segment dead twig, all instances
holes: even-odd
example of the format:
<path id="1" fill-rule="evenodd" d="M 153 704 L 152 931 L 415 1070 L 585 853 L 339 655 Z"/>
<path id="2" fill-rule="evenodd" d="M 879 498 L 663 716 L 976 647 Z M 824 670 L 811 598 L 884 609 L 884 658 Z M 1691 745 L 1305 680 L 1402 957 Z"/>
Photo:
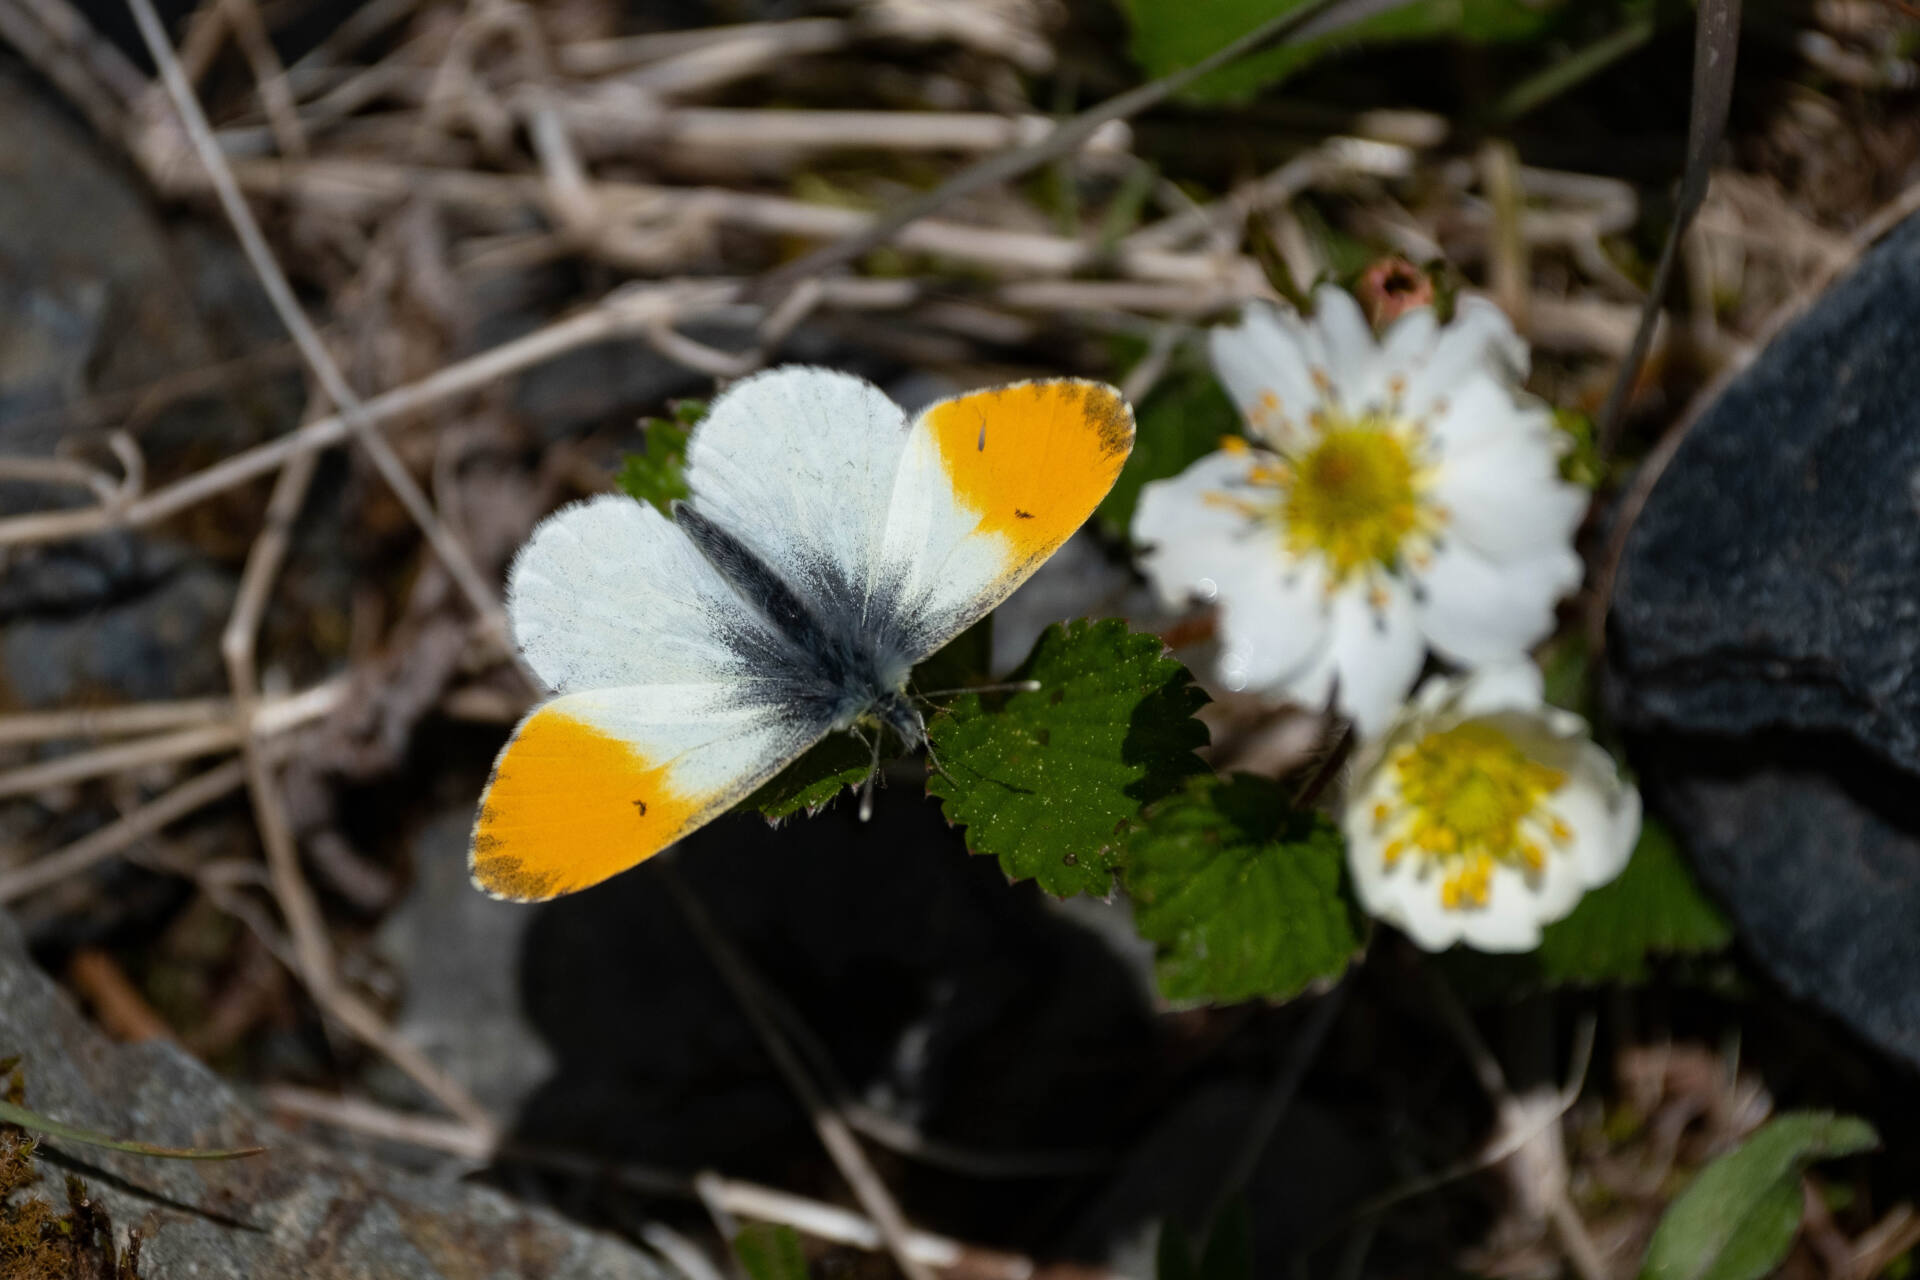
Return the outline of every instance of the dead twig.
<path id="1" fill-rule="evenodd" d="M 388 424 L 479 389 L 506 376 L 594 342 L 639 333 L 663 314 L 697 313 L 719 301 L 731 301 L 739 287 L 729 281 L 718 284 L 670 282 L 618 290 L 582 312 L 445 368 L 426 378 L 372 398 L 360 406 L 357 419 L 370 428 Z M 346 415 L 336 412 L 275 439 L 240 452 L 179 481 L 152 490 L 119 512 L 97 509 L 47 512 L 0 520 L 0 548 L 62 540 L 124 526 L 138 527 L 155 523 L 221 493 L 279 469 L 291 456 L 345 442 L 353 434 Z"/>
<path id="2" fill-rule="evenodd" d="M 759 282 L 756 292 L 775 295 L 804 280 L 855 260 L 890 241 L 905 228 L 962 197 L 1012 179 L 1077 150 L 1105 124 L 1130 117 L 1160 103 L 1206 75 L 1276 41 L 1321 35 L 1408 2 L 1404 0 L 1312 0 L 1268 21 L 1191 66 L 1122 93 L 1067 121 L 1039 142 L 995 154 L 971 165 L 923 196 L 907 201 L 862 229 L 770 273 Z"/>
<path id="3" fill-rule="evenodd" d="M 357 397 L 293 294 L 292 289 L 245 202 L 150 0 L 128 0 L 143 38 L 160 71 L 162 80 L 246 255 L 282 322 L 286 325 L 328 398 L 345 418 L 343 424 L 367 453 L 382 477 L 408 511 L 475 610 L 495 629 L 502 652 L 512 652 L 509 629 L 500 601 L 465 550 L 446 529 L 390 445 L 365 419 Z"/>
<path id="4" fill-rule="evenodd" d="M 67 966 L 66 978 L 91 1007 L 96 1021 L 116 1040 L 129 1043 L 174 1038 L 172 1030 L 141 993 L 118 962 L 110 953 L 96 947 L 82 947 L 74 953 Z"/>
<path id="5" fill-rule="evenodd" d="M 500 1143 L 496 1135 L 462 1124 L 399 1112 L 370 1102 L 291 1085 L 272 1085 L 263 1090 L 264 1102 L 277 1113 L 384 1140 L 396 1141 L 474 1161 L 519 1163 L 594 1180 L 607 1180 L 646 1194 L 697 1200 L 693 1179 L 675 1172 L 516 1142 Z M 703 1184 L 729 1215 L 791 1227 L 817 1239 L 871 1251 L 885 1248 L 883 1233 L 871 1218 L 847 1209 L 750 1182 L 709 1174 Z M 918 1265 L 961 1274 L 973 1280 L 1031 1280 L 1040 1270 L 1031 1259 L 977 1247 L 913 1228 L 906 1237 L 906 1246 Z M 1083 1273 L 1085 1280 L 1121 1280 L 1110 1273 L 1094 1270 Z"/>
<path id="6" fill-rule="evenodd" d="M 23 898 L 59 882 L 127 849 L 173 822 L 208 805 L 245 786 L 245 766 L 235 758 L 194 777 L 75 842 L 16 869 L 0 873 L 0 905 Z"/>
<path id="7" fill-rule="evenodd" d="M 309 146 L 286 75 L 255 0 L 220 0 L 220 6 L 249 66 L 276 142 L 283 155 L 301 159 L 308 154 Z"/>

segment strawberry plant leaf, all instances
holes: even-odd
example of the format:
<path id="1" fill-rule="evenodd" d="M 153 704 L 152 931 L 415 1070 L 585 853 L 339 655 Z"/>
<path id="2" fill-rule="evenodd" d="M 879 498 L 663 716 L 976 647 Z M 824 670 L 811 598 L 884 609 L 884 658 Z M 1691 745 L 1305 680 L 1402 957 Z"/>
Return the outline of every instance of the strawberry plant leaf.
<path id="1" fill-rule="evenodd" d="M 1208 743 L 1206 727 L 1192 714 L 1207 700 L 1182 665 L 1166 656 L 1157 636 L 1133 633 L 1119 620 L 1081 621 L 1049 627 L 1014 678 L 1037 682 L 1040 688 L 989 702 L 980 694 L 963 694 L 929 722 L 929 737 L 941 771 L 929 778 L 929 792 L 941 799 L 948 821 L 965 827 L 970 851 L 996 856 L 1010 879 L 1033 879 L 1055 896 L 1107 893 L 1127 839 L 1139 824 L 1143 809 L 1207 768 L 1194 752 Z"/>
<path id="2" fill-rule="evenodd" d="M 1337 830 L 1318 814 L 1293 809 L 1285 792 L 1269 779 L 1238 775 L 1195 780 L 1184 793 L 1153 808 L 1144 829 L 1130 840 L 1123 881 L 1134 902 L 1136 926 L 1142 937 L 1156 943 L 1159 986 L 1169 1001 L 1224 1003 L 1257 998 L 1286 999 L 1315 981 L 1337 977 L 1364 945 L 1365 925 L 1346 881 L 1343 843 Z"/>

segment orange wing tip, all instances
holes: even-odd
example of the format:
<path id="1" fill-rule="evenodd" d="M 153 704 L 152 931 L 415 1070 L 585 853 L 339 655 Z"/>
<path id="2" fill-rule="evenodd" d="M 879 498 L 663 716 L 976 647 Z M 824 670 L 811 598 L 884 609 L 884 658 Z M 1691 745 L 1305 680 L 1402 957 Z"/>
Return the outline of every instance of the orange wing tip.
<path id="1" fill-rule="evenodd" d="M 469 860 L 471 880 L 481 892 L 505 901 L 538 902 L 588 888 L 652 856 L 700 823 L 707 804 L 675 787 L 665 766 L 651 760 L 633 744 L 608 734 L 550 703 L 528 716 L 497 760 L 474 827 Z"/>
<path id="2" fill-rule="evenodd" d="M 1095 381 L 1063 378 L 1016 383 L 939 402 L 927 409 L 924 418 L 957 501 L 979 515 L 981 530 L 1005 536 L 1014 566 L 1031 566 L 1050 554 L 1086 520 L 1111 489 L 1131 451 L 1135 430 L 1132 409 L 1116 388 Z"/>
<path id="3" fill-rule="evenodd" d="M 497 838 L 483 836 L 476 827 L 469 854 L 470 881 L 477 890 L 498 901 L 529 904 L 548 901 L 569 891 L 557 885 L 557 876 L 532 873 L 518 860 L 508 855 L 490 851 L 490 846 L 497 845 Z"/>

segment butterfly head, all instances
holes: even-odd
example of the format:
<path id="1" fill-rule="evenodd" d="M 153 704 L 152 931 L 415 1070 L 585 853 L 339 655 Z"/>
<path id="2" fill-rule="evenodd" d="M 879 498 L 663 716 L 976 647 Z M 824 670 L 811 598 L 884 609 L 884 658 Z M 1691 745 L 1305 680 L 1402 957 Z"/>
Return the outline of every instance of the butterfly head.
<path id="1" fill-rule="evenodd" d="M 889 731 L 901 742 L 905 751 L 910 752 L 918 748 L 926 739 L 924 719 L 904 691 L 890 691 L 881 695 L 872 703 L 867 715 L 880 726 Z"/>

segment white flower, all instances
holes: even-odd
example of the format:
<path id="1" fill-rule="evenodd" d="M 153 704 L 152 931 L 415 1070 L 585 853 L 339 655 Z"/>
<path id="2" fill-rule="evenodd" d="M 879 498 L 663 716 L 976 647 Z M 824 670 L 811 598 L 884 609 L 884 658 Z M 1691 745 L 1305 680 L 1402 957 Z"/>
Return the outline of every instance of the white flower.
<path id="1" fill-rule="evenodd" d="M 1172 479 L 1146 485 L 1132 527 L 1144 570 L 1167 605 L 1180 608 L 1193 596 L 1219 604 L 1217 682 L 1231 690 L 1252 690 L 1318 707 L 1333 698 L 1366 736 L 1382 729 L 1420 672 L 1427 649 L 1466 667 L 1516 660 L 1553 630 L 1555 602 L 1578 585 L 1583 570 L 1570 542 L 1587 504 L 1585 492 L 1558 479 L 1558 459 L 1564 440 L 1543 403 L 1519 390 L 1528 352 L 1499 310 L 1481 299 L 1467 298 L 1444 329 L 1427 307 L 1403 314 L 1377 342 L 1352 297 L 1337 288 L 1322 287 L 1311 323 L 1262 303 L 1249 306 L 1238 326 L 1212 332 L 1212 356 L 1220 379 L 1243 413 L 1257 447 L 1237 440 Z"/>
<path id="2" fill-rule="evenodd" d="M 1542 926 L 1566 916 L 1585 892 L 1611 881 L 1624 868 L 1638 839 L 1642 807 L 1637 789 L 1622 781 L 1610 756 L 1592 742 L 1581 717 L 1543 705 L 1540 672 L 1529 663 L 1489 668 L 1468 677 L 1429 679 L 1382 739 L 1362 747 L 1354 762 L 1343 818 L 1349 866 L 1358 895 L 1368 912 L 1397 926 L 1426 950 L 1442 950 L 1458 942 L 1486 951 L 1523 951 L 1539 946 Z"/>

